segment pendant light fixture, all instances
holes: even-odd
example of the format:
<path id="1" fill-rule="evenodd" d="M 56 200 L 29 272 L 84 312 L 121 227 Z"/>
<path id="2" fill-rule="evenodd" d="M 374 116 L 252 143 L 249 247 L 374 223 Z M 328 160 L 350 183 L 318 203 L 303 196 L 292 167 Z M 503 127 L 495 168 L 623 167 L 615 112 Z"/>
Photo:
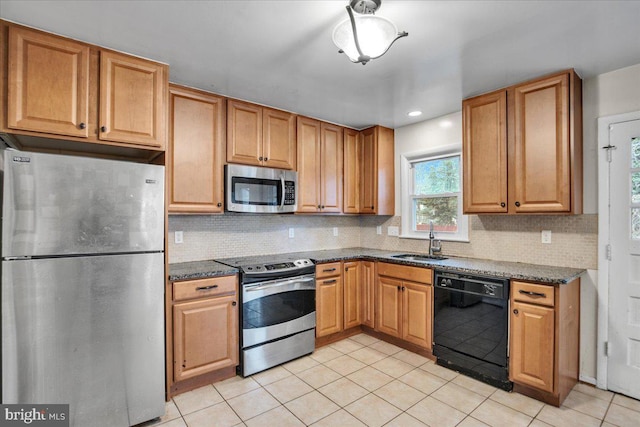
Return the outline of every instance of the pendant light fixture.
<path id="1" fill-rule="evenodd" d="M 349 18 L 336 26 L 333 32 L 333 42 L 339 49 L 339 53 L 345 53 L 351 62 L 365 64 L 370 60 L 378 58 L 385 54 L 394 42 L 399 38 L 408 36 L 407 32 L 398 32 L 397 27 L 388 19 L 374 15 L 375 11 L 381 6 L 381 0 L 352 0 L 346 7 Z M 358 15 L 354 16 L 354 10 Z"/>

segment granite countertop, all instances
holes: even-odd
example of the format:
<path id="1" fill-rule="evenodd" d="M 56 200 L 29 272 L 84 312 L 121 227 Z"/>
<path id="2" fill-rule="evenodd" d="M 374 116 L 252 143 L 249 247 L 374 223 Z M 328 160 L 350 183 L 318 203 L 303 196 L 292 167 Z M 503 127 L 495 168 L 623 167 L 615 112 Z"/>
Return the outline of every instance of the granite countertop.
<path id="1" fill-rule="evenodd" d="M 390 262 L 407 265 L 451 271 L 455 271 L 490 276 L 552 284 L 565 284 L 585 273 L 585 269 L 570 268 L 501 261 L 456 257 L 450 257 L 445 260 L 414 261 L 395 258 L 391 256 L 405 252 L 380 250 L 365 248 L 346 248 L 344 249 L 325 250 L 277 254 L 278 259 L 291 261 L 302 258 L 309 258 L 318 263 L 323 263 L 359 259 Z M 237 266 L 244 264 L 268 263 L 274 261 L 274 255 L 228 258 L 215 261 L 205 261 L 174 264 L 169 264 L 170 280 L 183 280 L 234 274 L 238 271 Z"/>

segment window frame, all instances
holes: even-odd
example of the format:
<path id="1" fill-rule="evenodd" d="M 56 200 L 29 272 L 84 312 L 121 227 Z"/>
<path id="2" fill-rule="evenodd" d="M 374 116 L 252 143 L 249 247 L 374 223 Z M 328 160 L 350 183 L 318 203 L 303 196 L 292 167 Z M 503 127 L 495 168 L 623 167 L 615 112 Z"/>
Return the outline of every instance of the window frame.
<path id="1" fill-rule="evenodd" d="M 414 169 L 413 164 L 419 162 L 457 156 L 460 156 L 460 174 L 462 175 L 462 166 L 463 162 L 461 146 L 457 144 L 452 144 L 432 148 L 427 150 L 400 155 L 401 171 L 401 218 L 402 232 L 400 238 L 428 240 L 429 232 L 415 230 L 414 201 L 425 197 L 418 197 L 414 192 Z M 434 232 L 435 238 L 444 241 L 469 242 L 469 235 L 468 216 L 463 214 L 463 181 L 460 175 L 460 191 L 452 193 L 443 193 L 427 197 L 443 197 L 458 196 L 458 229 L 457 233 L 443 232 Z"/>

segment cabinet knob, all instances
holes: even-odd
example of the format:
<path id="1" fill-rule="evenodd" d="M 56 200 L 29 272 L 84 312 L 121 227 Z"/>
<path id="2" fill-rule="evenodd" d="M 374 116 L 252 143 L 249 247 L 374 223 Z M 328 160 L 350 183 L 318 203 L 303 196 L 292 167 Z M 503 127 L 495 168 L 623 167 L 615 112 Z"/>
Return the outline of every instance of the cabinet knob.
<path id="1" fill-rule="evenodd" d="M 217 202 L 217 207 L 221 207 L 222 205 L 223 204 L 219 202 L 218 204 Z"/>
<path id="2" fill-rule="evenodd" d="M 235 302 L 234 300 L 232 303 L 232 306 L 236 306 L 237 304 L 236 300 Z"/>
<path id="3" fill-rule="evenodd" d="M 263 161 L 263 157 L 261 155 L 259 158 L 259 161 Z"/>
<path id="4" fill-rule="evenodd" d="M 401 290 L 401 286 L 397 286 L 397 290 L 400 291 Z"/>
<path id="5" fill-rule="evenodd" d="M 324 209 L 325 207 L 325 205 L 321 205 L 321 208 Z"/>
<path id="6" fill-rule="evenodd" d="M 321 205 L 317 205 L 317 208 L 320 209 L 321 209 Z"/>
<path id="7" fill-rule="evenodd" d="M 405 290 L 405 288 L 403 285 L 401 289 L 404 293 Z"/>
<path id="8" fill-rule="evenodd" d="M 103 133 L 107 131 L 107 130 L 106 126 L 101 126 L 100 130 L 102 131 L 100 132 L 104 132 Z"/>
<path id="9" fill-rule="evenodd" d="M 264 161 L 268 161 L 268 158 L 266 157 L 265 156 Z"/>
<path id="10" fill-rule="evenodd" d="M 500 205 L 500 206 L 504 208 L 506 205 L 503 201 Z"/>
<path id="11" fill-rule="evenodd" d="M 515 204 L 516 207 L 520 207 L 520 202 L 518 201 L 516 201 Z"/>
<path id="12" fill-rule="evenodd" d="M 86 124 L 83 122 L 82 121 L 79 125 L 80 130 L 81 129 L 85 129 L 86 128 Z"/>
<path id="13" fill-rule="evenodd" d="M 518 309 L 514 309 L 513 312 L 516 316 L 519 312 Z"/>

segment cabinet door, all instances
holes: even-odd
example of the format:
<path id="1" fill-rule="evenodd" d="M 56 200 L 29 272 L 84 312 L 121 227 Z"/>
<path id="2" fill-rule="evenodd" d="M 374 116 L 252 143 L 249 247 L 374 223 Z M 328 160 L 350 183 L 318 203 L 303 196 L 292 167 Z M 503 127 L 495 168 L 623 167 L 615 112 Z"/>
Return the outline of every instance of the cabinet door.
<path id="1" fill-rule="evenodd" d="M 513 302 L 511 306 L 512 310 L 511 317 L 511 325 L 510 376 L 512 381 L 531 386 L 544 391 L 553 392 L 554 386 L 554 348 L 555 332 L 554 309 L 525 303 Z"/>
<path id="2" fill-rule="evenodd" d="M 362 287 L 360 262 L 357 261 L 353 262 L 345 262 L 343 271 L 344 289 L 344 329 L 346 329 L 360 325 L 362 322 Z"/>
<path id="3" fill-rule="evenodd" d="M 506 91 L 498 91 L 463 101 L 463 205 L 464 213 L 494 213 L 507 212 L 508 208 L 507 179 L 507 97 Z"/>
<path id="4" fill-rule="evenodd" d="M 513 156 L 513 198 L 509 200 L 516 212 L 567 212 L 571 211 L 570 200 L 570 175 L 571 171 L 569 125 L 569 74 L 560 75 L 517 86 L 513 90 L 513 108 L 509 108 L 513 116 L 513 135 L 509 149 Z"/>
<path id="5" fill-rule="evenodd" d="M 172 86 L 170 90 L 170 134 L 167 160 L 167 178 L 170 212 L 201 213 L 223 213 L 223 148 L 226 123 L 224 98 L 189 89 Z"/>
<path id="6" fill-rule="evenodd" d="M 321 169 L 320 164 L 320 122 L 316 120 L 303 117 L 297 117 L 297 130 L 298 184 L 298 212 L 316 212 L 320 211 L 320 189 L 321 185 L 320 178 Z"/>
<path id="7" fill-rule="evenodd" d="M 173 308 L 174 373 L 174 381 L 179 381 L 222 368 L 238 365 L 238 309 L 235 295 L 183 303 L 175 304 Z"/>
<path id="8" fill-rule="evenodd" d="M 80 137 L 88 137 L 89 47 L 81 43 L 22 28 L 10 27 L 8 36 L 9 42 L 7 124 L 9 128 Z"/>
<path id="9" fill-rule="evenodd" d="M 401 338 L 402 318 L 402 313 L 401 306 L 402 302 L 400 296 L 401 295 L 402 281 L 397 279 L 381 276 L 378 277 L 378 310 L 376 318 L 377 331 Z"/>
<path id="10" fill-rule="evenodd" d="M 403 310 L 403 315 L 402 338 L 407 341 L 425 348 L 430 349 L 432 345 L 432 329 L 431 321 L 432 317 L 431 313 L 432 309 L 432 289 L 430 285 L 408 282 L 404 281 L 402 286 Z"/>
<path id="11" fill-rule="evenodd" d="M 99 139 L 109 141 L 120 142 L 153 147 L 164 148 L 166 135 L 166 94 L 168 86 L 168 70 L 166 65 L 160 64 L 140 58 L 109 51 L 101 51 L 100 60 L 100 126 Z"/>
<path id="12" fill-rule="evenodd" d="M 361 138 L 359 132 L 351 129 L 344 129 L 344 166 L 343 170 L 344 176 L 344 184 L 343 189 L 344 193 L 343 208 L 343 213 L 354 213 L 356 214 L 360 212 L 360 179 L 361 151 Z"/>
<path id="13" fill-rule="evenodd" d="M 337 276 L 319 280 L 316 281 L 316 336 L 319 337 L 342 331 L 343 329 L 343 290 L 341 276 Z"/>
<path id="14" fill-rule="evenodd" d="M 341 127 L 324 123 L 321 124 L 321 171 L 320 175 L 321 183 L 321 211 L 328 213 L 342 213 L 343 165 L 343 132 Z"/>
<path id="15" fill-rule="evenodd" d="M 263 162 L 262 140 L 263 122 L 262 107 L 252 104 L 230 99 L 227 102 L 227 162 L 260 166 Z"/>
<path id="16" fill-rule="evenodd" d="M 377 147 L 376 128 L 372 128 L 362 131 L 362 150 L 361 173 L 360 196 L 360 213 L 374 214 L 376 212 L 377 200 Z"/>
<path id="17" fill-rule="evenodd" d="M 296 169 L 296 126 L 295 115 L 287 112 L 267 108 L 263 108 L 263 146 L 264 166 L 285 169 Z"/>
<path id="18" fill-rule="evenodd" d="M 374 320 L 375 306 L 375 296 L 374 298 L 375 288 L 374 284 L 375 278 L 375 262 L 369 261 L 360 261 L 361 268 L 360 271 L 361 275 L 362 289 L 362 324 L 374 328 L 375 326 Z"/>

